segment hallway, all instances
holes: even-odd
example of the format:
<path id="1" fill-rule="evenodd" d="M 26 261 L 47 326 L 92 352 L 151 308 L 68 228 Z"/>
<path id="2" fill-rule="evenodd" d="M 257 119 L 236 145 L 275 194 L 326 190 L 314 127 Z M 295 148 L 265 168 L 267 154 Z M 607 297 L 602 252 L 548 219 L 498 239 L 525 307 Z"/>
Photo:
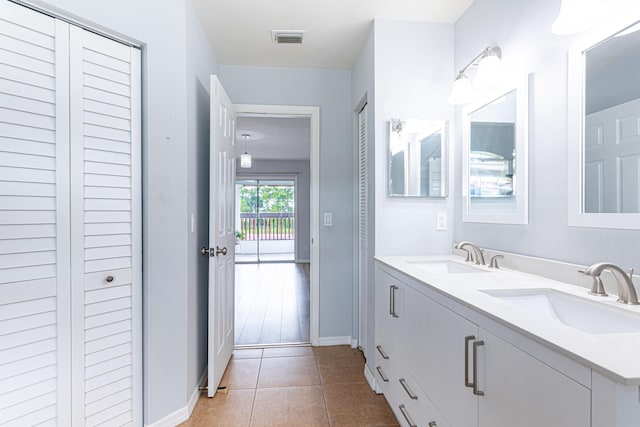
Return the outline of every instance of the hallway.
<path id="1" fill-rule="evenodd" d="M 227 386 L 227 393 L 219 393 L 211 400 L 204 394 L 200 397 L 190 419 L 181 425 L 182 427 L 213 426 L 365 426 L 371 427 L 398 426 L 397 422 L 384 397 L 373 392 L 367 383 L 363 373 L 365 360 L 361 352 L 347 346 L 315 347 L 309 346 L 235 350 L 220 386 Z"/>
<path id="2" fill-rule="evenodd" d="M 236 274 L 235 340 L 236 346 L 251 345 L 310 343 L 310 327 L 309 320 L 310 306 L 309 293 L 310 275 L 309 264 L 281 263 L 263 264 L 236 264 L 235 270 Z"/>

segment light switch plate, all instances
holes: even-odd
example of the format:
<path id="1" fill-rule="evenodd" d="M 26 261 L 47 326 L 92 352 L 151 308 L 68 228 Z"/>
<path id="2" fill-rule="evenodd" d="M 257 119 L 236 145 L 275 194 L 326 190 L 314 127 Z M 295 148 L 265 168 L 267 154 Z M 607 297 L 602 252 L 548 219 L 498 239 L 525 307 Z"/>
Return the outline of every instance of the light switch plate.
<path id="1" fill-rule="evenodd" d="M 324 213 L 323 218 L 324 218 L 323 222 L 324 226 L 332 226 L 332 213 L 328 212 L 329 213 Z"/>
<path id="2" fill-rule="evenodd" d="M 437 213 L 436 224 L 436 231 L 446 231 L 447 227 L 447 217 L 446 212 L 439 212 Z"/>

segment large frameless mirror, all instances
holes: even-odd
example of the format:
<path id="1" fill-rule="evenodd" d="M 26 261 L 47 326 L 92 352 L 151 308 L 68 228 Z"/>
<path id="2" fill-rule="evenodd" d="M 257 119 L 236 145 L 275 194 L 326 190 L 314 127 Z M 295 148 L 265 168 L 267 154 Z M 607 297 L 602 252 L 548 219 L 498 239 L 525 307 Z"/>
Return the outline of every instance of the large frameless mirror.
<path id="1" fill-rule="evenodd" d="M 465 108 L 463 115 L 463 220 L 470 222 L 507 223 L 523 224 L 527 222 L 527 89 L 526 80 L 519 85 L 509 85 L 493 92 L 476 103 Z"/>
<path id="2" fill-rule="evenodd" d="M 640 16 L 627 14 L 598 29 L 574 45 L 570 50 L 569 77 L 569 224 L 575 226 L 640 229 Z"/>
<path id="3" fill-rule="evenodd" d="M 439 121 L 412 119 L 392 119 L 389 124 L 388 177 L 388 194 L 392 197 L 404 197 L 441 198 L 447 196 L 447 147 L 448 141 L 447 122 Z"/>

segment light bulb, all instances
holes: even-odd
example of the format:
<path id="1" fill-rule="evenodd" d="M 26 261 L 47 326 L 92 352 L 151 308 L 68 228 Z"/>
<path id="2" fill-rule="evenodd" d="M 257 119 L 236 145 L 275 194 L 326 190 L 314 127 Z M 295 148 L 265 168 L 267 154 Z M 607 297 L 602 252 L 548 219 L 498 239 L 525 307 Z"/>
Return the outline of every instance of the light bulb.
<path id="1" fill-rule="evenodd" d="M 503 79 L 503 70 L 502 63 L 499 57 L 493 53 L 489 53 L 481 59 L 478 65 L 478 70 L 473 82 L 474 87 L 481 88 L 490 88 L 499 85 Z"/>
<path id="2" fill-rule="evenodd" d="M 464 104 L 470 102 L 473 96 L 473 89 L 470 80 L 464 74 L 460 74 L 456 79 L 453 84 L 451 93 L 449 97 L 448 102 L 455 105 Z"/>
<path id="3" fill-rule="evenodd" d="M 559 14 L 552 26 L 552 33 L 559 35 L 568 35 L 578 33 L 588 29 L 602 22 L 607 18 L 608 12 L 608 8 L 601 0 L 562 0 Z"/>

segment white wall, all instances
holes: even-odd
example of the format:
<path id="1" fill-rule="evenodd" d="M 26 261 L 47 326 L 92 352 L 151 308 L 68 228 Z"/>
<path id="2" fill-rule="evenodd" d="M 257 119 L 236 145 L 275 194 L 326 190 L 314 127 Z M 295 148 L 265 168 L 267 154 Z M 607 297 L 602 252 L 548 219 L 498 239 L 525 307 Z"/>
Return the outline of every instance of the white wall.
<path id="1" fill-rule="evenodd" d="M 310 262 L 310 250 L 310 162 L 307 160 L 266 160 L 253 158 L 252 167 L 247 169 L 241 169 L 237 159 L 236 177 L 250 177 L 255 176 L 259 177 L 282 174 L 295 176 L 297 181 L 295 207 L 297 223 L 296 238 L 296 249 L 295 260 L 301 262 Z"/>
<path id="2" fill-rule="evenodd" d="M 352 331 L 352 262 L 353 249 L 352 169 L 350 86 L 351 77 L 349 70 L 311 69 L 237 66 L 220 66 L 221 80 L 232 102 L 244 104 L 320 106 L 320 212 L 333 212 L 333 227 L 321 226 L 319 235 L 320 265 L 311 267 L 320 269 L 320 298 L 319 305 L 320 337 L 349 337 Z"/>
<path id="3" fill-rule="evenodd" d="M 461 204 L 457 198 L 454 240 L 471 240 L 485 247 L 586 265 L 600 261 L 610 261 L 625 267 L 640 268 L 640 231 L 614 230 L 568 227 L 567 179 L 567 48 L 581 36 L 564 37 L 552 36 L 550 28 L 559 10 L 560 0 L 537 2 L 522 0 L 476 0 L 455 25 L 455 65 L 458 70 L 488 45 L 499 45 L 502 49 L 503 59 L 506 69 L 516 73 L 531 73 L 529 140 L 530 154 L 529 225 L 506 225 L 463 223 L 461 219 Z M 461 188 L 459 171 L 455 176 L 458 195 Z M 459 154 L 456 158 L 456 167 L 460 168 L 461 162 Z M 460 147 L 462 141 L 457 137 L 455 146 Z"/>
<path id="4" fill-rule="evenodd" d="M 214 53 L 204 40 L 188 0 L 138 0 L 134 2 L 123 0 L 99 1 L 69 0 L 43 1 L 35 0 L 34 4 L 55 10 L 61 14 L 97 28 L 139 42 L 143 48 L 143 212 L 144 396 L 144 422 L 149 424 L 185 407 L 194 389 L 196 378 L 204 368 L 202 353 L 204 347 L 202 327 L 189 328 L 202 320 L 202 269 L 198 268 L 194 251 L 202 240 L 188 233 L 189 212 L 198 212 L 200 219 L 205 209 L 194 197 L 204 190 L 194 184 L 206 174 L 202 165 L 196 161 L 207 134 L 208 118 L 196 77 L 201 81 L 206 74 L 215 71 L 216 62 Z"/>
<path id="5" fill-rule="evenodd" d="M 453 216 L 451 197 L 446 199 L 389 198 L 387 194 L 388 164 L 388 146 L 389 120 L 393 118 L 413 118 L 435 120 L 451 120 L 453 111 L 447 102 L 449 87 L 454 75 L 453 66 L 453 25 L 445 24 L 387 21 L 376 20 L 374 24 L 375 38 L 375 202 L 376 220 L 375 241 L 376 255 L 421 254 L 440 254 L 449 252 L 452 236 L 451 227 L 446 231 L 436 231 L 436 213 L 449 212 L 449 219 Z"/>

